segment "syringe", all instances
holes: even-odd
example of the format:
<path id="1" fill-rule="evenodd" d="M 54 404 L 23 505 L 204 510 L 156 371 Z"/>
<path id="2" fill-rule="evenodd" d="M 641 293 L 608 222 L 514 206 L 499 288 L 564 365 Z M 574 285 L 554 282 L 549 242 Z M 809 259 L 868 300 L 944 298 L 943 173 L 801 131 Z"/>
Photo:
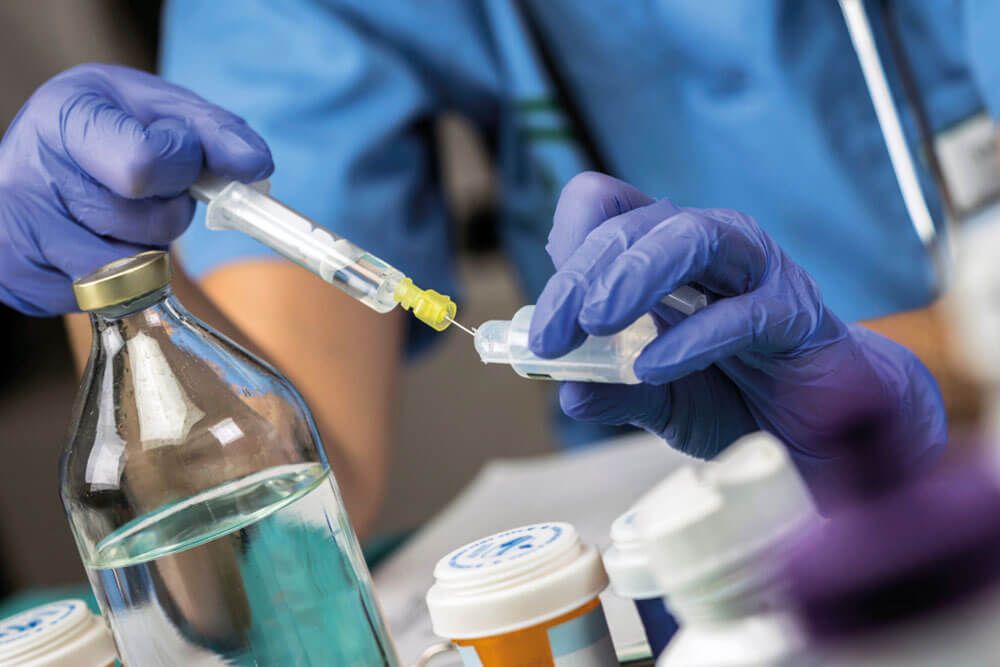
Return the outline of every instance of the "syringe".
<path id="1" fill-rule="evenodd" d="M 226 180 L 206 173 L 189 189 L 193 197 L 207 204 L 206 225 L 211 230 L 236 230 L 248 235 L 312 272 L 379 313 L 388 313 L 398 304 L 435 330 L 442 331 L 454 322 L 457 306 L 449 297 L 432 290 L 422 290 L 401 272 L 383 260 L 348 241 L 315 224 L 309 219 L 270 197 L 268 184 L 264 182 L 251 185 Z"/>

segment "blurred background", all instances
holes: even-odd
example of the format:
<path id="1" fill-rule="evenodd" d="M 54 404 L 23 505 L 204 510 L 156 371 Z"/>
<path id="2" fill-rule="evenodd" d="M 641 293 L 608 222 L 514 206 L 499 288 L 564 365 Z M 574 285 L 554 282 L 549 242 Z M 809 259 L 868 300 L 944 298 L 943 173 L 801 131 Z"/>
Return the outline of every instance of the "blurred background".
<path id="1" fill-rule="evenodd" d="M 398 533 L 420 525 L 455 495 L 489 458 L 540 453 L 555 449 L 552 431 L 546 424 L 552 413 L 551 387 L 543 383 L 524 383 L 508 368 L 483 368 L 464 333 L 452 332 L 432 351 L 406 369 L 389 494 L 377 529 L 382 533 Z M 0 336 L 8 353 L 0 360 L 0 538 L 0 595 L 29 588 L 82 582 L 85 578 L 58 496 L 58 468 L 77 382 L 61 320 L 26 318 L 0 305 Z M 0 4 L 0 127 L 5 128 L 36 87 L 57 72 L 82 62 L 112 62 L 155 71 L 160 2 L 149 0 L 7 0 Z M 492 213 L 493 183 L 486 151 L 474 132 L 458 118 L 444 117 L 438 123 L 443 182 L 463 249 L 461 267 L 465 297 L 462 320 L 469 323 L 510 316 L 520 304 L 513 277 L 497 249 Z"/>

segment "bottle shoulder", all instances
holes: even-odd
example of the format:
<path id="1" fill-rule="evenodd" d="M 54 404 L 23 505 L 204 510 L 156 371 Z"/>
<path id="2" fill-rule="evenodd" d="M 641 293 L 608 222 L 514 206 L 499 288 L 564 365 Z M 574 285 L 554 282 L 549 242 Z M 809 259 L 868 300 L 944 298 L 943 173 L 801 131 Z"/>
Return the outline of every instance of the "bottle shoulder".
<path id="1" fill-rule="evenodd" d="M 288 381 L 266 364 L 181 310 L 159 307 L 142 311 L 95 328 L 96 341 L 88 372 L 82 384 L 61 468 L 61 489 L 64 502 L 84 543 L 94 544 L 106 533 L 154 509 L 273 467 L 311 463 L 326 464 L 311 415 Z"/>

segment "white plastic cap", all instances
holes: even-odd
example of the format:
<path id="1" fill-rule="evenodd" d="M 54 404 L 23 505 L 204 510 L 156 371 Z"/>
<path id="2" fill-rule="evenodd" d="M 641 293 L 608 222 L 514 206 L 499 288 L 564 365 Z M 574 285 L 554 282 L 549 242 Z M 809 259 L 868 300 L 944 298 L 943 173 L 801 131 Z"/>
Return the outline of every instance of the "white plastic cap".
<path id="1" fill-rule="evenodd" d="M 83 601 L 73 599 L 42 606 L 0 621 L 0 667 L 110 667 L 117 658 L 112 640 L 101 618 L 91 613 Z"/>
<path id="2" fill-rule="evenodd" d="M 610 531 L 611 545 L 603 554 L 603 561 L 610 580 L 611 589 L 621 597 L 636 600 L 654 599 L 664 597 L 664 591 L 650 566 L 644 539 L 637 525 L 638 516 L 644 507 L 661 507 L 671 504 L 672 498 L 685 494 L 679 486 L 698 484 L 693 467 L 685 467 L 665 479 L 644 494 L 631 508 L 612 523 Z"/>
<path id="3" fill-rule="evenodd" d="M 502 634 L 533 626 L 576 609 L 594 599 L 607 587 L 608 579 L 595 548 L 582 544 L 574 527 L 566 523 L 544 523 L 509 530 L 478 540 L 453 551 L 438 562 L 434 572 L 436 581 L 428 593 L 427 602 L 435 634 L 448 639 L 467 639 Z"/>
<path id="4" fill-rule="evenodd" d="M 812 500 L 782 444 L 771 435 L 756 432 L 737 441 L 719 458 L 696 469 L 690 467 L 677 471 L 666 483 L 672 485 L 669 500 L 644 505 L 636 519 L 636 525 L 646 548 L 651 567 L 666 594 L 718 575 L 758 555 L 816 516 Z"/>

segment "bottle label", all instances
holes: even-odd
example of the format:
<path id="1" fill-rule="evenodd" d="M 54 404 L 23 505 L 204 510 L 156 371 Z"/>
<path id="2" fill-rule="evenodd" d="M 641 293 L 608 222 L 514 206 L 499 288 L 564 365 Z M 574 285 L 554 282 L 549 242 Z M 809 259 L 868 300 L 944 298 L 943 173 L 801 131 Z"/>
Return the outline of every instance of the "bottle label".
<path id="1" fill-rule="evenodd" d="M 77 601 L 67 601 L 52 604 L 32 610 L 10 618 L 0 623 L 0 647 L 20 641 L 28 637 L 48 632 L 81 609 L 83 605 Z"/>
<path id="2" fill-rule="evenodd" d="M 603 610 L 599 600 L 595 599 L 578 609 L 538 625 L 497 636 L 455 641 L 465 667 L 508 667 L 512 665 L 529 665 L 541 667 L 616 667 L 618 663 Z"/>

